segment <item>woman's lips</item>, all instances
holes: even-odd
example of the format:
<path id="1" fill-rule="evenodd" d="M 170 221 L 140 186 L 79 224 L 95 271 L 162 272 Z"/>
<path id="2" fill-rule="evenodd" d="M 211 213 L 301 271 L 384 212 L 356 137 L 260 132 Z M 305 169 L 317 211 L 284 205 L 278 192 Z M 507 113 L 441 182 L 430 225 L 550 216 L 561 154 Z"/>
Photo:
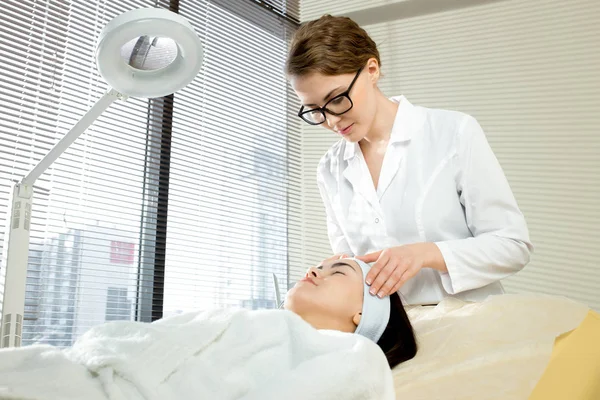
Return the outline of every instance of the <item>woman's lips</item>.
<path id="1" fill-rule="evenodd" d="M 301 279 L 301 282 L 308 282 L 316 286 L 316 284 L 312 279 L 308 277 L 303 277 L 305 278 Z"/>
<path id="2" fill-rule="evenodd" d="M 344 135 L 344 136 L 349 134 L 351 131 L 354 124 L 352 124 L 343 129 L 338 131 L 339 134 Z"/>

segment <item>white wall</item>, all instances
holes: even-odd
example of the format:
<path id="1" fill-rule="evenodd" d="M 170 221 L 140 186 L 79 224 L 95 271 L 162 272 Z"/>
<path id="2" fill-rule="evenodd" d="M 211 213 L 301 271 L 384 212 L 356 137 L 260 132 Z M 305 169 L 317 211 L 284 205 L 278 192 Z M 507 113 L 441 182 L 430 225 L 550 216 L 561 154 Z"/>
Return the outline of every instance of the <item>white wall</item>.
<path id="1" fill-rule="evenodd" d="M 531 263 L 520 273 L 504 282 L 509 292 L 532 291 L 566 295 L 600 309 L 600 208 L 598 202 L 600 191 L 600 2 L 596 0 L 546 0 L 464 1 L 461 8 L 435 7 L 438 2 L 427 0 L 414 1 L 327 2 L 339 10 L 321 8 L 325 12 L 348 15 L 360 22 L 385 21 L 363 25 L 379 45 L 385 77 L 380 86 L 387 95 L 405 94 L 413 104 L 459 110 L 472 114 L 480 121 L 507 175 L 519 203 L 527 218 L 536 250 Z M 337 138 L 323 129 L 308 127 L 303 130 L 304 212 L 304 264 L 310 265 L 330 253 L 323 212 L 314 177 L 318 159 Z M 301 8 L 304 19 L 317 18 L 320 1 L 304 0 Z"/>
<path id="2" fill-rule="evenodd" d="M 326 1 L 318 0 L 300 0 L 300 16 L 302 21 L 305 21 L 318 18 L 324 14 L 340 15 L 342 14 L 347 15 L 348 13 L 359 12 L 365 13 L 368 10 L 373 10 L 379 7 L 385 6 L 391 3 L 397 3 L 406 2 L 407 0 L 330 0 Z"/>

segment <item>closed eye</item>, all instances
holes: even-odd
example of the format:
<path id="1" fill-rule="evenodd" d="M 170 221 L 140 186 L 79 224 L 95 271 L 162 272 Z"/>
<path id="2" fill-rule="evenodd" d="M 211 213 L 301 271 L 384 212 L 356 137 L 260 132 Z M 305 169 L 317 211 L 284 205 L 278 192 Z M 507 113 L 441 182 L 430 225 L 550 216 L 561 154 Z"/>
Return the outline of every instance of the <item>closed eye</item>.
<path id="1" fill-rule="evenodd" d="M 347 275 L 345 274 L 344 273 L 340 271 L 336 271 L 332 274 L 336 275 L 334 274 L 338 274 Z"/>

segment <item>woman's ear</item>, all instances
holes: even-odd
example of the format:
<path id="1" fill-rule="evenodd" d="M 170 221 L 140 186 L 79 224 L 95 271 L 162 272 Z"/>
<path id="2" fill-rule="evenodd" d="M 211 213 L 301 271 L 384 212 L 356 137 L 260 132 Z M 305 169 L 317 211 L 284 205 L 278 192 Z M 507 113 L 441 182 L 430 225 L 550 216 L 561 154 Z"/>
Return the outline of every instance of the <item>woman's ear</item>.
<path id="1" fill-rule="evenodd" d="M 380 77 L 380 69 L 378 61 L 374 58 L 370 58 L 367 62 L 366 67 L 368 73 L 371 81 L 373 84 L 377 83 Z"/>
<path id="2" fill-rule="evenodd" d="M 353 323 L 357 326 L 359 325 L 362 315 L 362 314 L 360 311 L 353 316 Z"/>

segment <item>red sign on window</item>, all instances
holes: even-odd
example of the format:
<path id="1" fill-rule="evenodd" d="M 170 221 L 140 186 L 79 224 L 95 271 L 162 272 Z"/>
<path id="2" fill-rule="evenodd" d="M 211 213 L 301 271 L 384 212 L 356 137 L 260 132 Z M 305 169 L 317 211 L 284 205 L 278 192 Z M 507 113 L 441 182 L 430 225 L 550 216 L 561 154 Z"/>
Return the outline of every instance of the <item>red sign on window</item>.
<path id="1" fill-rule="evenodd" d="M 135 244 L 126 242 L 116 241 L 111 241 L 111 254 L 110 259 L 111 263 L 120 264 L 134 264 L 134 254 Z"/>

